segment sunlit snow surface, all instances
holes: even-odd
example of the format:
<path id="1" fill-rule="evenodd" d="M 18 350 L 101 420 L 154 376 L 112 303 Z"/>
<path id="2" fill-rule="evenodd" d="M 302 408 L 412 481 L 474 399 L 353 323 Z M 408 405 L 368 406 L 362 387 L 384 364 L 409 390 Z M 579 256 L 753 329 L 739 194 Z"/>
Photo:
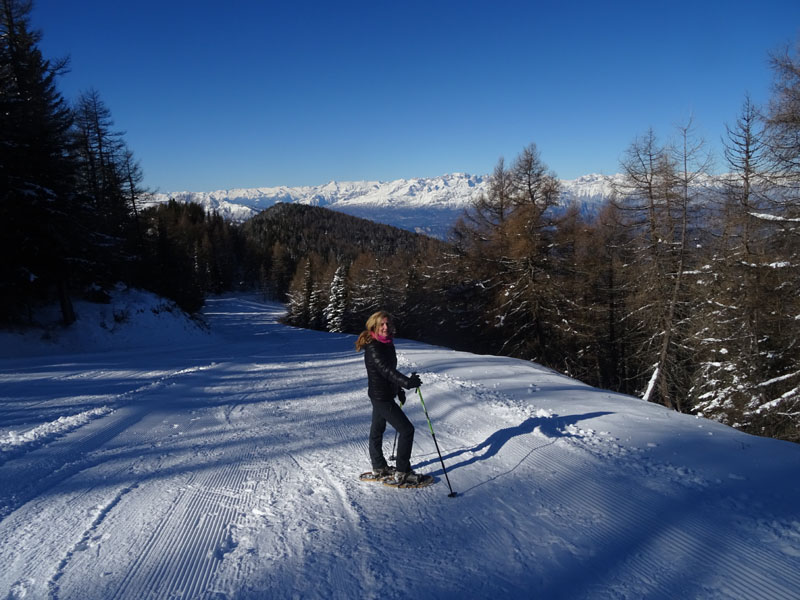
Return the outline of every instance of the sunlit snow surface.
<path id="1" fill-rule="evenodd" d="M 283 308 L 246 297 L 212 298 L 205 309 L 210 331 L 201 329 L 147 294 L 118 293 L 112 305 L 79 305 L 79 324 L 71 331 L 53 329 L 46 341 L 7 333 L 0 340 L 0 459 L 0 598 L 120 599 L 167 598 L 251 599 L 262 598 L 611 598 L 795 599 L 800 597 L 800 445 L 749 436 L 719 424 L 590 387 L 528 362 L 462 353 L 398 339 L 400 370 L 420 372 L 424 397 L 456 497 L 452 499 L 418 397 L 410 395 L 405 410 L 417 428 L 412 463 L 439 481 L 422 490 L 399 490 L 357 481 L 358 473 L 369 468 L 366 442 L 370 414 L 362 356 L 353 351 L 354 336 L 297 330 L 276 323 Z M 128 318 L 112 315 L 124 303 Z M 393 436 L 389 428 L 385 444 L 388 456 Z"/>

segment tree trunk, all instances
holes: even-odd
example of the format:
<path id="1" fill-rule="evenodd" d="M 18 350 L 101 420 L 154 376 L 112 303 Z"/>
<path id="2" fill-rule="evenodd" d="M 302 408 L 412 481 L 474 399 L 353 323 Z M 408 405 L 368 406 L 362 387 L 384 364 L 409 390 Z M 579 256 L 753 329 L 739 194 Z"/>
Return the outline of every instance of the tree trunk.
<path id="1" fill-rule="evenodd" d="M 68 292 L 68 288 L 66 280 L 60 279 L 57 284 L 59 298 L 62 316 L 62 321 L 65 326 L 69 326 L 76 321 L 76 317 L 72 303 Z"/>

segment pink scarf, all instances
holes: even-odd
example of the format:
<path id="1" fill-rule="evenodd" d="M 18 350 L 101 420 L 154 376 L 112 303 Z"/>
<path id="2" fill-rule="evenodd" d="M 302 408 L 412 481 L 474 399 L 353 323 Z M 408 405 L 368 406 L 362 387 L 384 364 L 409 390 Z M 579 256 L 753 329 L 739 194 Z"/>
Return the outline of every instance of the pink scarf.
<path id="1" fill-rule="evenodd" d="M 386 337 L 379 335 L 374 332 L 370 332 L 372 338 L 381 343 L 387 344 L 392 342 L 392 338 L 390 337 Z"/>

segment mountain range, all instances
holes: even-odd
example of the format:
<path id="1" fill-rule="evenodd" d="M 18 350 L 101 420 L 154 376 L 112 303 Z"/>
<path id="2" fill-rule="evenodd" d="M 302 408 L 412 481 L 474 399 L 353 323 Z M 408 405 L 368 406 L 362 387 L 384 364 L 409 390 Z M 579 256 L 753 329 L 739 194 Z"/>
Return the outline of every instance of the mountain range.
<path id="1" fill-rule="evenodd" d="M 178 192 L 153 194 L 147 204 L 152 205 L 171 200 L 201 204 L 208 212 L 214 211 L 233 222 L 242 222 L 278 203 L 295 203 L 323 207 L 366 219 L 441 238 L 445 238 L 458 217 L 482 194 L 486 193 L 489 180 L 489 176 L 454 173 L 430 178 L 401 179 L 385 182 L 380 181 L 332 182 L 317 186 L 288 187 L 284 186 L 221 190 L 208 192 Z M 590 174 L 571 180 L 561 180 L 563 203 L 574 201 L 588 208 L 609 197 L 613 181 L 621 176 Z"/>

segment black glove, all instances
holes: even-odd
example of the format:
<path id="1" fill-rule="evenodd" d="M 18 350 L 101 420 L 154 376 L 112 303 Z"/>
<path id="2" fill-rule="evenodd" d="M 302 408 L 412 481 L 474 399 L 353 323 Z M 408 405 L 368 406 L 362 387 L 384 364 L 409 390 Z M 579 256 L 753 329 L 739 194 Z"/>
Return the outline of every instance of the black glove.
<path id="1" fill-rule="evenodd" d="M 408 384 L 408 389 L 414 388 L 418 388 L 423 384 L 419 377 L 416 373 L 411 373 L 413 374 L 409 377 Z"/>
<path id="2" fill-rule="evenodd" d="M 398 399 L 402 407 L 405 403 L 406 399 L 406 394 L 404 390 L 399 388 L 398 393 Z"/>

